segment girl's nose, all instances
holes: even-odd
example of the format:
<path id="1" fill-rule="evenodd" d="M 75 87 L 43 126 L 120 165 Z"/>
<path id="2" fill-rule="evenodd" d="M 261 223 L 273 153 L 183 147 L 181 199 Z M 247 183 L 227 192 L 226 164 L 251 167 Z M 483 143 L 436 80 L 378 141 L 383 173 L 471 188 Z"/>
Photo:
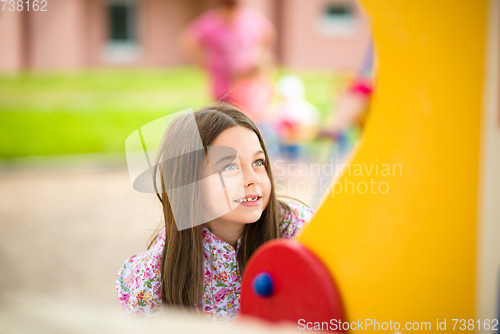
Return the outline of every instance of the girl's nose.
<path id="1" fill-rule="evenodd" d="M 260 183 L 260 179 L 259 177 L 251 167 L 245 174 L 244 177 L 244 183 L 245 187 L 247 187 L 251 185 L 255 185 Z"/>

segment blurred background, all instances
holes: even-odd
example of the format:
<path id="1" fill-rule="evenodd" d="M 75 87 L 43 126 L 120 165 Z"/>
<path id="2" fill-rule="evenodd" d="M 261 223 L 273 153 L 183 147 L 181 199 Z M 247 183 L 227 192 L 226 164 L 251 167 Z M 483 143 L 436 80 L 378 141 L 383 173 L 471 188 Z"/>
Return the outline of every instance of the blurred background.
<path id="1" fill-rule="evenodd" d="M 213 74 L 203 63 L 197 67 L 188 48 L 183 47 L 196 19 L 205 13 L 218 10 L 224 1 L 194 0 L 46 0 L 44 10 L 8 10 L 9 4 L 0 12 L 0 247 L 0 294 L 44 295 L 56 298 L 80 298 L 119 307 L 114 287 L 116 273 L 126 258 L 145 249 L 148 239 L 161 222 L 161 210 L 154 196 L 135 192 L 131 185 L 126 165 L 124 145 L 127 136 L 143 125 L 167 114 L 190 108 L 196 109 L 213 102 Z M 332 178 L 311 171 L 307 166 L 344 160 L 359 137 L 371 93 L 374 63 L 369 20 L 355 0 L 254 0 L 237 4 L 252 9 L 268 21 L 272 32 L 272 40 L 268 46 L 271 57 L 265 69 L 238 77 L 231 82 L 230 92 L 241 92 L 227 99 L 238 105 L 258 123 L 266 138 L 275 168 L 277 193 L 295 197 L 314 207 Z M 245 98 L 255 81 L 268 90 Z M 265 96 L 256 113 L 249 101 L 256 96 Z"/>

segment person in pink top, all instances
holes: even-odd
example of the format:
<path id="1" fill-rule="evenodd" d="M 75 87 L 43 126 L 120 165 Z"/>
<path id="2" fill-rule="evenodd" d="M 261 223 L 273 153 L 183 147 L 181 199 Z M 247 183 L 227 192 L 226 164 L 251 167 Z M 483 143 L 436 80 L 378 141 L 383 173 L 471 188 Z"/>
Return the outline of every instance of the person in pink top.
<path id="1" fill-rule="evenodd" d="M 258 12 L 245 6 L 238 0 L 218 0 L 215 8 L 203 14 L 188 26 L 183 36 L 183 48 L 191 60 L 208 71 L 211 82 L 213 99 L 220 101 L 232 102 L 231 93 L 236 82 L 240 80 L 258 76 L 262 72 L 262 68 L 268 66 L 271 62 L 271 50 L 275 37 L 274 29 L 268 19 Z"/>

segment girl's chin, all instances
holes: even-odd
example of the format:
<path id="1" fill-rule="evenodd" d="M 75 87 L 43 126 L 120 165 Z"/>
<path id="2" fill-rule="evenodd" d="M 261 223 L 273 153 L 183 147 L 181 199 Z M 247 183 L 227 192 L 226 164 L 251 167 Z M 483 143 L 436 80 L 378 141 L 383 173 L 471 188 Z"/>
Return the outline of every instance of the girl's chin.
<path id="1" fill-rule="evenodd" d="M 238 215 L 238 220 L 242 222 L 242 223 L 249 224 L 253 223 L 260 219 L 260 218 L 262 214 L 262 210 L 255 208 L 250 212 L 241 212 L 244 210 L 248 210 L 248 208 L 240 208 L 240 207 L 235 210 Z"/>

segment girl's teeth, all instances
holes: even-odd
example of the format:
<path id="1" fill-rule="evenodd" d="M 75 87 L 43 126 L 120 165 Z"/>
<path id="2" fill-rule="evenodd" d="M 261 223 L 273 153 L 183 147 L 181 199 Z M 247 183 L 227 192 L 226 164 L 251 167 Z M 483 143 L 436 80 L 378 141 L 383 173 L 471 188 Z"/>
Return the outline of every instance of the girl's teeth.
<path id="1" fill-rule="evenodd" d="M 241 200 L 239 200 L 237 201 L 241 203 L 242 202 L 254 201 L 258 200 L 258 197 L 253 197 L 255 198 L 245 198 Z"/>

